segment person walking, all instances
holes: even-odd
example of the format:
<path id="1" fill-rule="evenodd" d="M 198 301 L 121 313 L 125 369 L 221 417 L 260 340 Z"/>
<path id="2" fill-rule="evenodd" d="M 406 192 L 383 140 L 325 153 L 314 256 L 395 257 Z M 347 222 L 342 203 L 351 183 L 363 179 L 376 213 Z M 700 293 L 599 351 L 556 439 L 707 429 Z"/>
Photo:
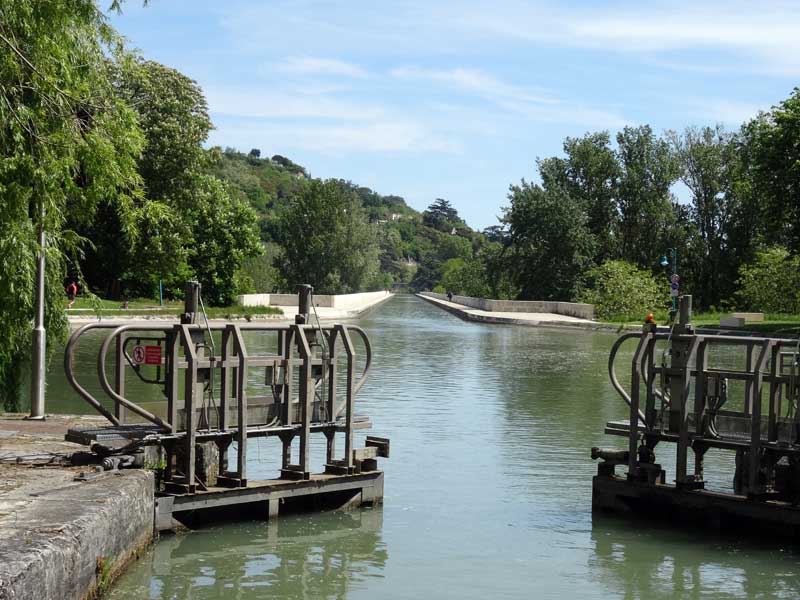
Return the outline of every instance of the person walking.
<path id="1" fill-rule="evenodd" d="M 72 308 L 78 291 L 78 287 L 75 281 L 73 279 L 66 287 L 66 293 L 69 301 L 68 308 Z"/>

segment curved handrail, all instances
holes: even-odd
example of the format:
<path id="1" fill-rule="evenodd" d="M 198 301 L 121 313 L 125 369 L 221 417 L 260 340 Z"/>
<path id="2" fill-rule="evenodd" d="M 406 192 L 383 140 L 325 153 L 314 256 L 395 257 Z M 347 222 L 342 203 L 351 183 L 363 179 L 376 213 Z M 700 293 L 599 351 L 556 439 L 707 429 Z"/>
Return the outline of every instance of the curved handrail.
<path id="1" fill-rule="evenodd" d="M 69 383 L 77 393 L 93 407 L 98 412 L 109 420 L 113 425 L 120 425 L 119 420 L 112 414 L 95 398 L 84 388 L 78 383 L 72 368 L 72 363 L 74 360 L 74 352 L 80 337 L 88 331 L 92 329 L 109 328 L 109 324 L 97 323 L 90 323 L 81 327 L 70 336 L 64 351 L 64 367 L 66 376 Z"/>
<path id="2" fill-rule="evenodd" d="M 365 383 L 367 379 L 372 362 L 372 350 L 371 345 L 365 331 L 361 328 L 356 326 L 347 326 L 347 331 L 355 331 L 361 338 L 365 346 L 366 360 L 365 365 L 357 384 L 355 386 L 354 393 L 358 393 Z"/>
<path id="3" fill-rule="evenodd" d="M 616 355 L 623 342 L 629 339 L 641 337 L 642 334 L 638 332 L 633 332 L 624 334 L 618 338 L 612 347 L 609 357 L 608 366 L 608 372 L 612 385 L 628 406 L 631 407 L 632 401 L 630 396 L 620 383 L 617 377 L 614 366 Z M 639 417 L 642 423 L 646 422 L 644 413 L 638 409 Z"/>
<path id="4" fill-rule="evenodd" d="M 161 419 L 120 395 L 112 388 L 108 380 L 105 370 L 105 366 L 107 353 L 112 341 L 120 334 L 130 330 L 151 331 L 162 331 L 167 332 L 172 326 L 167 327 L 155 325 L 146 326 L 126 324 L 126 325 L 118 326 L 104 341 L 98 353 L 97 368 L 99 378 L 101 386 L 108 395 L 118 403 L 147 420 L 155 424 L 169 432 L 173 431 L 173 425 L 165 422 Z"/>

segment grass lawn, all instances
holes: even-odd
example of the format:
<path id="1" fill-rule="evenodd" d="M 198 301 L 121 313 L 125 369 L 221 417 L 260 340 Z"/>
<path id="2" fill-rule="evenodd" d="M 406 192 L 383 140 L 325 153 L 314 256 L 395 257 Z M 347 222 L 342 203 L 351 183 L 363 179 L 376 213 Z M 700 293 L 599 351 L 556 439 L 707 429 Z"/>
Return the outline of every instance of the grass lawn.
<path id="1" fill-rule="evenodd" d="M 183 310 L 183 302 L 173 300 L 164 302 L 162 307 L 157 300 L 140 298 L 129 300 L 127 309 L 122 308 L 122 302 L 118 300 L 109 300 L 97 298 L 93 299 L 81 295 L 76 300 L 71 309 L 66 309 L 69 316 L 101 314 L 105 316 L 129 316 L 142 315 L 165 316 L 179 316 Z M 257 315 L 279 315 L 283 312 L 277 307 L 246 307 L 235 304 L 227 307 L 215 307 L 205 306 L 209 318 L 247 318 Z"/>
<path id="2" fill-rule="evenodd" d="M 747 322 L 741 330 L 765 333 L 780 334 L 800 334 L 800 315 L 764 313 L 764 322 Z M 719 329 L 720 318 L 732 316 L 732 313 L 708 312 L 699 312 L 692 315 L 692 323 L 695 327 L 712 328 Z M 636 326 L 641 324 L 644 319 L 638 321 L 625 319 L 608 321 L 614 324 L 618 324 L 622 327 Z M 656 322 L 660 325 L 666 325 L 668 321 L 668 315 L 665 311 L 660 313 L 654 313 Z"/>

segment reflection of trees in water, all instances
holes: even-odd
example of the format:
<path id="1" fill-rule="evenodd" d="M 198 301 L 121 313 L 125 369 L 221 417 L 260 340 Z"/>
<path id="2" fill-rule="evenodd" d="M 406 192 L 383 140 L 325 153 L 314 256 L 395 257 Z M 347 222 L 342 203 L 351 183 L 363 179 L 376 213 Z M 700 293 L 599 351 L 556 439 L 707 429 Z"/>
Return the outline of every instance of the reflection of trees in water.
<path id="1" fill-rule="evenodd" d="M 710 535 L 705 532 L 691 531 L 676 533 L 666 526 L 658 527 L 635 520 L 623 522 L 615 517 L 598 516 L 594 518 L 591 536 L 594 547 L 589 563 L 595 581 L 615 597 L 635 599 L 668 598 L 796 598 L 800 596 L 800 576 L 795 569 L 796 559 L 792 552 L 777 545 L 763 546 L 741 541 L 733 537 L 700 537 Z"/>
<path id="2" fill-rule="evenodd" d="M 227 525 L 223 528 L 196 532 L 162 539 L 131 575 L 135 581 L 125 580 L 111 598 L 148 598 L 152 600 L 180 599 L 299 598 L 345 598 L 352 584 L 369 577 L 380 577 L 389 555 L 381 537 L 382 509 L 376 508 L 344 513 L 332 513 L 317 517 L 280 518 L 272 522 L 243 525 Z"/>

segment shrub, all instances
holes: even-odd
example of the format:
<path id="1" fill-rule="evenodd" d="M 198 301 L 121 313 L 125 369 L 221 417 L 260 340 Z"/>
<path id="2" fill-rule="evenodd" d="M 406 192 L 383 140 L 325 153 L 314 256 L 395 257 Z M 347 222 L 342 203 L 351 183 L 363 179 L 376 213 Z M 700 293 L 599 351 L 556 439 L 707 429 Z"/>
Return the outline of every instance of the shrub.
<path id="1" fill-rule="evenodd" d="M 667 292 L 666 283 L 661 287 L 650 273 L 639 269 L 634 265 L 622 260 L 610 260 L 586 272 L 588 287 L 579 296 L 578 300 L 595 305 L 595 313 L 598 318 L 606 320 L 642 320 L 648 312 L 663 308 Z"/>
<path id="2" fill-rule="evenodd" d="M 774 246 L 757 253 L 754 262 L 740 266 L 738 283 L 739 289 L 738 296 L 741 302 L 747 309 L 775 313 L 784 313 L 795 314 L 800 312 L 800 257 L 791 257 L 786 249 L 780 246 Z"/>

